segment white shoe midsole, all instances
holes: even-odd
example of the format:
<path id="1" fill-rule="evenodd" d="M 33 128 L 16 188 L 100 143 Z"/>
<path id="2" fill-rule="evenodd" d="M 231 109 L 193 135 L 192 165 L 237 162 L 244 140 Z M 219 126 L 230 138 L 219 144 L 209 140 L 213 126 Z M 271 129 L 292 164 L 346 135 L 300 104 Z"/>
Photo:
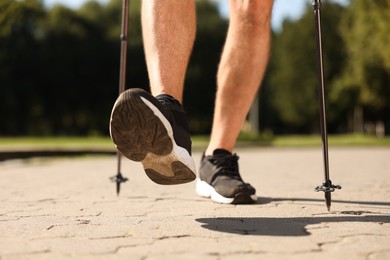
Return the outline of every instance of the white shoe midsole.
<path id="1" fill-rule="evenodd" d="M 196 193 L 200 196 L 210 198 L 214 201 L 220 203 L 226 204 L 230 204 L 233 202 L 234 198 L 227 198 L 217 193 L 214 188 L 206 182 L 201 180 L 198 177 L 196 185 Z"/>
<path id="2" fill-rule="evenodd" d="M 201 180 L 198 177 L 196 184 L 196 193 L 200 196 L 210 198 L 214 201 L 220 203 L 227 204 L 231 204 L 234 200 L 234 198 L 228 198 L 221 195 L 210 185 L 206 182 Z M 257 196 L 254 194 L 255 195 L 251 195 L 251 200 L 256 201 L 257 200 Z"/>
<path id="3" fill-rule="evenodd" d="M 167 133 L 173 144 L 173 148 L 170 154 L 163 156 L 150 153 L 147 154 L 144 160 L 141 161 L 145 169 L 152 169 L 158 172 L 167 177 L 172 177 L 175 175 L 171 167 L 171 163 L 177 161 L 181 162 L 191 170 L 195 174 L 196 170 L 194 160 L 186 149 L 177 145 L 174 139 L 173 135 L 173 131 L 171 126 L 169 122 L 157 107 L 156 107 L 148 100 L 143 97 L 140 97 L 143 102 L 149 107 L 160 120 L 163 124 L 167 131 Z"/>

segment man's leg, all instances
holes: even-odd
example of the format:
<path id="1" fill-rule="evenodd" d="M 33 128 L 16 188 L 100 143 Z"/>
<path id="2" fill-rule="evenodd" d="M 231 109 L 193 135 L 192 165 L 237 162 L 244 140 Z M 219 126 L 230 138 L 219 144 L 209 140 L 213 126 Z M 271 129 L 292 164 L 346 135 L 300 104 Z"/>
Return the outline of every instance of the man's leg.
<path id="1" fill-rule="evenodd" d="M 218 87 L 215 108 L 213 124 L 210 143 L 206 151 L 206 155 L 211 155 L 215 149 L 222 148 L 231 152 L 234 146 L 238 135 L 248 112 L 261 83 L 268 61 L 270 45 L 270 20 L 273 4 L 273 0 L 230 0 L 230 23 L 227 38 L 218 71 L 217 82 Z"/>
<path id="2" fill-rule="evenodd" d="M 186 183 L 195 179 L 195 165 L 191 156 L 191 141 L 185 112 L 181 104 L 185 74 L 195 35 L 195 13 L 194 0 L 143 0 L 142 5 L 142 25 L 145 51 L 152 95 L 141 89 L 128 89 L 119 96 L 115 104 L 111 115 L 110 134 L 119 151 L 126 157 L 132 160 L 141 162 L 148 177 L 156 183 L 165 185 Z"/>
<path id="3" fill-rule="evenodd" d="M 242 203 L 251 203 L 256 201 L 256 190 L 249 184 L 244 182 L 240 175 L 238 165 L 238 156 L 232 153 L 236 140 L 250 107 L 259 88 L 268 62 L 270 43 L 270 22 L 273 0 L 230 0 L 230 23 L 227 38 L 218 71 L 217 80 L 218 86 L 212 131 L 209 145 L 202 158 L 199 173 L 199 179 L 196 186 L 196 190 L 199 195 L 210 198 L 216 202 L 237 204 Z"/>
<path id="4" fill-rule="evenodd" d="M 195 0 L 163 0 L 142 0 L 142 25 L 144 44 L 151 89 L 153 95 L 164 94 L 169 94 L 181 102 L 182 98 L 184 79 L 195 36 L 196 25 L 195 8 Z"/>

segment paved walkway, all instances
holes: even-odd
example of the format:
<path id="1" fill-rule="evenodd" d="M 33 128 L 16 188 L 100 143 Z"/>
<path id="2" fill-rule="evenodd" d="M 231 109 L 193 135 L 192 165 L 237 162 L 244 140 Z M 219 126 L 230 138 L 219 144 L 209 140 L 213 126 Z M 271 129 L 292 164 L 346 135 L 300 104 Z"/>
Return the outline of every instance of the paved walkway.
<path id="1" fill-rule="evenodd" d="M 260 196 L 257 205 L 220 205 L 194 195 L 194 183 L 177 186 L 159 186 L 148 180 L 139 164 L 123 160 L 123 174 L 131 180 L 123 185 L 121 195 L 116 197 L 114 184 L 109 182 L 108 178 L 116 173 L 116 156 L 51 159 L 13 160 L 0 163 L 0 259 L 189 259 L 390 259 L 390 148 L 335 148 L 330 150 L 331 179 L 334 183 L 342 185 L 343 189 L 334 193 L 331 211 L 327 213 L 322 194 L 312 191 L 323 179 L 322 156 L 320 148 L 285 149 L 267 148 L 239 149 L 241 171 L 245 179 L 256 187 Z M 197 152 L 194 156 L 198 166 L 201 154 Z"/>

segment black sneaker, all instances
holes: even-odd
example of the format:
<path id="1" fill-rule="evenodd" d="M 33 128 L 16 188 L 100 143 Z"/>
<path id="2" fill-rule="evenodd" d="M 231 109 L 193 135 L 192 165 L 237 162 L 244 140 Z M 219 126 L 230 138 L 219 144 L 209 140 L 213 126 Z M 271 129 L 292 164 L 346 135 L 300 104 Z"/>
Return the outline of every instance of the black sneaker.
<path id="1" fill-rule="evenodd" d="M 211 198 L 214 202 L 229 204 L 246 204 L 255 202 L 257 200 L 256 191 L 250 184 L 244 182 L 239 174 L 238 161 L 239 157 L 236 155 L 222 149 L 216 149 L 211 157 L 203 155 L 200 166 L 199 175 L 196 186 L 196 191 L 199 196 Z"/>
<path id="2" fill-rule="evenodd" d="M 111 115 L 110 124 L 110 135 L 118 150 L 128 159 L 142 163 L 146 173 L 149 178 L 156 183 L 165 185 L 174 184 L 180 184 L 190 182 L 196 178 L 195 171 L 195 165 L 191 153 L 191 141 L 185 112 L 179 102 L 169 95 L 161 95 L 154 97 L 144 90 L 132 88 L 122 93 L 115 102 Z"/>

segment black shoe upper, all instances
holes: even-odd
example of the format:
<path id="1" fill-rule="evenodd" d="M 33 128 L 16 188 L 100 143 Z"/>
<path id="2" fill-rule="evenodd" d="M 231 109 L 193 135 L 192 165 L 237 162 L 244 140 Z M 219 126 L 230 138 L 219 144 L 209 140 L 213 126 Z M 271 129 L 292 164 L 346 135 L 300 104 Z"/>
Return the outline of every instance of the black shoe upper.
<path id="1" fill-rule="evenodd" d="M 238 194 L 253 195 L 256 193 L 255 189 L 249 184 L 244 182 L 240 175 L 239 171 L 238 162 L 239 157 L 235 154 L 231 154 L 231 153 L 225 150 L 221 149 L 216 149 L 212 156 L 207 156 L 203 155 L 201 162 L 199 173 L 201 180 L 206 182 L 210 185 L 213 186 L 217 193 L 225 197 L 229 198 L 234 197 Z"/>
<path id="2" fill-rule="evenodd" d="M 186 113 L 180 102 L 175 99 L 171 96 L 166 94 L 162 94 L 155 97 L 160 103 L 164 105 L 165 108 L 170 112 L 171 116 L 167 118 L 171 124 L 173 131 L 174 138 L 177 145 L 186 149 L 191 156 L 192 145 L 188 123 L 188 121 Z"/>

